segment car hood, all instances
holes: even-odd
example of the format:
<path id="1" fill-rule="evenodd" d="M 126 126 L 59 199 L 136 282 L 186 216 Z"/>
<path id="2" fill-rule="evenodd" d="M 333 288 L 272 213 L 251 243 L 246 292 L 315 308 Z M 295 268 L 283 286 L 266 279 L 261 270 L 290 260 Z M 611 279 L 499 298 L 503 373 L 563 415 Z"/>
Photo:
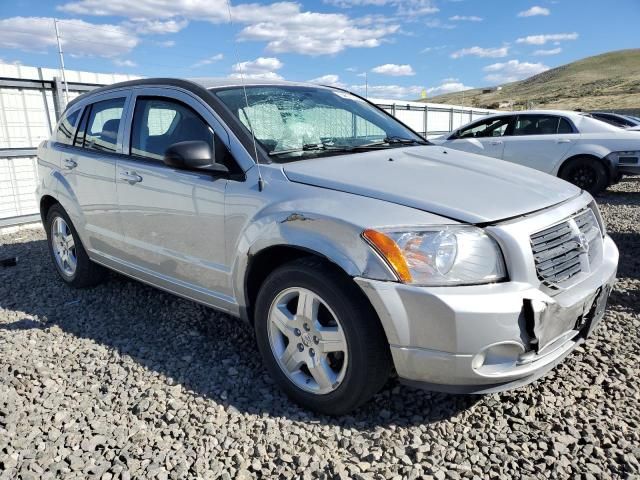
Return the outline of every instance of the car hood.
<path id="1" fill-rule="evenodd" d="M 437 146 L 398 148 L 304 160 L 285 164 L 282 169 L 291 181 L 383 200 L 433 213 L 467 223 L 487 223 L 517 216 L 558 204 L 580 194 L 580 189 L 560 179 L 538 171 L 503 161 Z"/>

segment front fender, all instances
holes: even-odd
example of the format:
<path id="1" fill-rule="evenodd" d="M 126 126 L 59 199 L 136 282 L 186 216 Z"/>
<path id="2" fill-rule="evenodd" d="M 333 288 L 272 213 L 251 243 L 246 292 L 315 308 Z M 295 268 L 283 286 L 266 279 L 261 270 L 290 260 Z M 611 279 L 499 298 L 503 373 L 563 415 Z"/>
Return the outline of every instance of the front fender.
<path id="1" fill-rule="evenodd" d="M 364 229 L 393 226 L 453 224 L 458 222 L 426 212 L 387 201 L 289 181 L 284 175 L 279 165 L 262 166 L 266 186 L 261 193 L 255 187 L 257 181 L 255 169 L 247 171 L 248 179 L 244 182 L 229 182 L 225 196 L 225 221 L 227 261 L 231 269 L 231 292 L 240 304 L 240 312 L 246 305 L 246 275 L 252 258 L 269 248 L 279 246 L 291 247 L 307 251 L 323 257 L 336 265 L 351 277 L 361 277 L 384 281 L 397 281 L 395 275 L 387 264 L 365 241 L 361 235 Z"/>
<path id="2" fill-rule="evenodd" d="M 285 246 L 302 250 L 321 256 L 336 265 L 351 277 L 361 276 L 384 281 L 395 281 L 396 277 L 385 262 L 372 250 L 361 237 L 361 228 L 342 220 L 312 212 L 302 210 L 291 213 L 285 211 L 267 212 L 259 218 L 255 219 L 250 228 L 246 230 L 238 245 L 233 266 L 233 275 L 235 296 L 240 302 L 244 302 L 248 268 L 252 258 L 264 251 L 273 247 Z"/>

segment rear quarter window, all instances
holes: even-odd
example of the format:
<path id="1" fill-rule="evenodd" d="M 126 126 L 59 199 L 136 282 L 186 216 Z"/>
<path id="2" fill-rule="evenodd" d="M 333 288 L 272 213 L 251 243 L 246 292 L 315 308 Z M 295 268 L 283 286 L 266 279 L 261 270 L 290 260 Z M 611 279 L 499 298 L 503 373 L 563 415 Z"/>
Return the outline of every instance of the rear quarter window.
<path id="1" fill-rule="evenodd" d="M 81 109 L 77 109 L 70 112 L 66 112 L 57 126 L 55 138 L 57 142 L 67 145 L 72 145 L 75 134 Z"/>

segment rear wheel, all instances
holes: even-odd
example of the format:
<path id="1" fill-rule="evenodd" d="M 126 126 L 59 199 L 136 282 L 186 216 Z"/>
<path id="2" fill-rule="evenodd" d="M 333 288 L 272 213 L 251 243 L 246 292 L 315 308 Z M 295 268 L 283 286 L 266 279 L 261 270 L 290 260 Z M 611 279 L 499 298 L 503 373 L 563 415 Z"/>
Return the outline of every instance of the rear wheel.
<path id="1" fill-rule="evenodd" d="M 280 387 L 295 401 L 305 407 L 324 414 L 335 415 L 347 413 L 368 400 L 384 385 L 390 373 L 391 361 L 386 338 L 374 311 L 350 279 L 327 263 L 313 259 L 301 259 L 282 266 L 269 275 L 259 292 L 255 310 L 255 326 L 258 345 L 267 368 Z"/>
<path id="2" fill-rule="evenodd" d="M 64 209 L 59 204 L 55 204 L 48 211 L 45 224 L 49 249 L 54 265 L 60 276 L 67 284 L 77 288 L 82 288 L 97 285 L 105 278 L 106 272 L 104 268 L 90 260 L 69 217 Z"/>
<path id="3" fill-rule="evenodd" d="M 604 165 L 599 161 L 593 158 L 585 157 L 578 157 L 567 162 L 563 167 L 559 175 L 561 178 L 587 191 L 593 195 L 597 195 L 608 187 L 608 176 Z"/>

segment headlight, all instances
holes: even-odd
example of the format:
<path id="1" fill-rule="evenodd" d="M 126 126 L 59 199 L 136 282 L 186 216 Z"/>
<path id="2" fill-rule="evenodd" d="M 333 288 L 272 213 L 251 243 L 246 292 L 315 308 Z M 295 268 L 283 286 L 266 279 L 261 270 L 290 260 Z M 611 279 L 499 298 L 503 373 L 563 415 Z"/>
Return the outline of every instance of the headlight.
<path id="1" fill-rule="evenodd" d="M 589 207 L 594 215 L 595 217 L 601 232 L 602 236 L 604 237 L 606 233 L 606 225 L 603 217 L 602 216 L 600 211 L 594 199 L 589 205 Z"/>
<path id="2" fill-rule="evenodd" d="M 506 279 L 506 270 L 501 252 L 496 242 L 480 228 L 469 226 L 443 226 L 389 231 L 367 230 L 363 232 L 364 239 L 373 246 L 388 263 L 402 282 L 421 285 L 440 286 L 491 283 Z"/>

